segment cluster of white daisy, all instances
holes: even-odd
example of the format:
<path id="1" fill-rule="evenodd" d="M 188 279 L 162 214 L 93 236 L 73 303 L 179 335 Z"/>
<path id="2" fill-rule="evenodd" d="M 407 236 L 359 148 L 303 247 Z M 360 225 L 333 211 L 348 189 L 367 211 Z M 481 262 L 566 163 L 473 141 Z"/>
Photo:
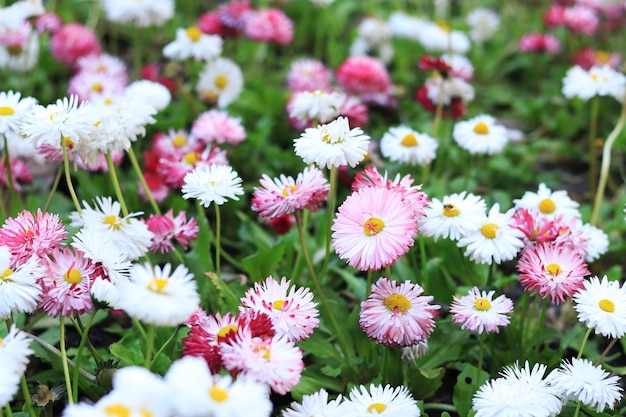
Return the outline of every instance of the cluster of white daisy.
<path id="1" fill-rule="evenodd" d="M 33 68 L 37 62 L 40 48 L 39 37 L 29 19 L 32 17 L 42 15 L 45 11 L 41 0 L 22 0 L 0 9 L 0 69 L 6 69 L 18 72 L 24 72 Z"/>
<path id="2" fill-rule="evenodd" d="M 584 100 L 588 100 L 596 96 L 611 96 L 620 102 L 624 102 L 626 95 L 626 75 L 613 69 L 608 64 L 603 66 L 593 66 L 588 71 L 579 66 L 575 66 L 569 69 L 563 79 L 563 84 L 562 91 L 565 97 L 570 98 L 577 97 Z"/>

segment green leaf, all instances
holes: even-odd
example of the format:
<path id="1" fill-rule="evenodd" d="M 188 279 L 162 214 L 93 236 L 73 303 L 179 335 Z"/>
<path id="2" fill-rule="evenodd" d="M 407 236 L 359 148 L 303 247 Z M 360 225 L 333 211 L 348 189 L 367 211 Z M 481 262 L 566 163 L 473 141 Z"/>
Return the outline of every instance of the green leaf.
<path id="1" fill-rule="evenodd" d="M 111 344 L 109 348 L 111 354 L 120 360 L 120 367 L 136 365 L 139 366 L 143 365 L 144 361 L 143 355 L 141 351 L 141 345 L 138 338 L 131 339 L 127 338 L 124 340 Z M 124 342 L 129 344 L 127 347 Z"/>
<path id="2" fill-rule="evenodd" d="M 472 397 L 482 383 L 489 379 L 489 374 L 481 369 L 478 373 L 478 368 L 471 364 L 466 363 L 461 365 L 461 372 L 457 377 L 457 381 L 454 388 L 453 398 L 453 402 L 459 414 L 459 415 L 466 416 L 470 411 Z"/>
<path id="3" fill-rule="evenodd" d="M 253 281 L 264 278 L 275 273 L 276 265 L 283 259 L 283 255 L 285 251 L 284 243 L 282 242 L 270 248 L 261 249 L 255 254 L 247 257 L 242 260 L 243 267 L 249 275 Z"/>
<path id="4" fill-rule="evenodd" d="M 332 377 L 336 377 L 340 375 L 342 371 L 342 366 L 335 367 L 328 365 L 326 365 L 321 368 L 321 372 L 325 375 Z"/>
<path id="5" fill-rule="evenodd" d="M 330 392 L 334 391 L 340 393 L 344 391 L 344 385 L 341 380 L 333 377 L 329 377 L 319 373 L 309 371 L 305 369 L 305 372 L 302 376 L 298 384 L 289 392 L 296 401 L 301 401 L 303 395 L 309 395 L 318 391 L 322 388 Z"/>
<path id="6" fill-rule="evenodd" d="M 311 337 L 299 343 L 298 345 L 305 353 L 310 354 L 318 358 L 323 358 L 338 357 L 338 353 L 337 350 L 333 344 L 329 342 L 326 338 L 318 333 L 314 333 Z"/>
<path id="7" fill-rule="evenodd" d="M 415 398 L 429 398 L 433 396 L 438 389 L 442 386 L 445 373 L 445 368 L 441 367 L 440 368 L 430 369 L 419 368 L 416 372 L 409 372 L 409 385 Z"/>

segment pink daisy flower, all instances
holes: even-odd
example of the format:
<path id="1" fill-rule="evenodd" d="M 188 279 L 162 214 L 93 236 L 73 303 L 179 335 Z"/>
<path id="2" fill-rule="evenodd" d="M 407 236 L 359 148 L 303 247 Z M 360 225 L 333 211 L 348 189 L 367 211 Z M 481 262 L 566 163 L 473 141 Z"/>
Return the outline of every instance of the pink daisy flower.
<path id="1" fill-rule="evenodd" d="M 338 82 L 346 93 L 355 95 L 367 102 L 374 102 L 380 104 L 388 103 L 393 86 L 390 77 L 386 68 L 382 62 L 376 58 L 365 56 L 352 56 L 343 61 L 336 71 L 336 77 Z"/>
<path id="2" fill-rule="evenodd" d="M 43 213 L 38 209 L 36 216 L 26 210 L 19 213 L 16 218 L 8 218 L 0 230 L 0 246 L 7 246 L 13 259 L 18 263 L 22 263 L 28 260 L 32 255 L 43 258 L 52 253 L 54 250 L 63 246 L 63 242 L 67 237 L 67 231 L 57 214 Z"/>
<path id="3" fill-rule="evenodd" d="M 307 168 L 294 179 L 285 175 L 272 179 L 264 173 L 260 182 L 263 187 L 256 187 L 252 199 L 252 209 L 259 213 L 259 217 L 269 219 L 277 218 L 287 214 L 291 214 L 298 210 L 306 209 L 313 212 L 319 210 L 326 200 L 330 187 L 320 170 L 314 167 Z"/>
<path id="4" fill-rule="evenodd" d="M 295 387 L 300 380 L 304 364 L 302 360 L 302 351 L 291 342 L 286 336 L 264 337 L 253 337 L 251 332 L 241 328 L 232 343 L 221 345 L 221 355 L 224 363 L 224 367 L 232 373 L 244 378 L 251 378 L 271 388 L 274 392 L 283 395 Z"/>
<path id="5" fill-rule="evenodd" d="M 121 83 L 125 85 L 128 84 L 128 76 L 126 66 L 120 58 L 105 53 L 98 55 L 90 55 L 80 58 L 77 62 L 77 72 L 99 73 L 103 73 L 115 78 L 119 79 Z"/>
<path id="6" fill-rule="evenodd" d="M 36 29 L 39 34 L 46 32 L 54 33 L 63 27 L 63 23 L 62 19 L 58 15 L 53 12 L 47 12 L 35 18 L 34 24 Z"/>
<path id="7" fill-rule="evenodd" d="M 90 294 L 90 288 L 95 276 L 95 266 L 77 250 L 73 253 L 68 247 L 62 251 L 57 250 L 49 258 L 44 258 L 44 265 L 45 271 L 41 280 L 41 284 L 43 292 L 40 307 L 49 315 L 55 317 L 61 315 L 67 317 L 73 316 L 89 312 L 93 309 L 93 305 Z"/>
<path id="8" fill-rule="evenodd" d="M 591 47 L 587 46 L 576 52 L 573 58 L 574 64 L 582 67 L 585 71 L 589 71 L 593 67 L 607 65 L 613 69 L 618 69 L 619 64 L 621 61 L 621 54 L 617 52 L 610 53 L 602 50 L 593 50 Z"/>
<path id="9" fill-rule="evenodd" d="M 123 93 L 126 86 L 124 79 L 114 76 L 104 72 L 94 72 L 80 71 L 70 78 L 67 93 L 70 95 L 76 95 L 81 102 L 86 100 L 91 101 L 98 98 L 103 97 L 119 96 Z"/>
<path id="10" fill-rule="evenodd" d="M 372 287 L 371 295 L 361 303 L 360 325 L 367 335 L 378 343 L 393 347 L 405 347 L 417 344 L 427 339 L 435 326 L 434 318 L 436 310 L 441 308 L 437 305 L 429 305 L 435 297 L 429 296 L 421 296 L 423 288 L 407 280 L 401 284 L 382 276 Z"/>
<path id="11" fill-rule="evenodd" d="M 366 104 L 363 103 L 358 97 L 344 94 L 344 99 L 339 110 L 339 115 L 348 118 L 350 126 L 359 127 L 363 127 L 368 122 L 369 116 L 369 110 Z"/>
<path id="12" fill-rule="evenodd" d="M 453 323 L 462 325 L 462 329 L 467 329 L 478 334 L 495 332 L 499 334 L 499 327 L 508 325 L 510 321 L 508 315 L 513 309 L 513 302 L 504 295 L 500 295 L 494 301 L 493 297 L 496 291 L 482 292 L 476 287 L 473 287 L 467 295 L 460 298 L 455 297 L 451 305 L 450 311 L 453 315 L 452 320 Z"/>
<path id="13" fill-rule="evenodd" d="M 332 71 L 320 61 L 306 58 L 292 62 L 287 75 L 287 83 L 291 92 L 312 91 L 320 90 L 325 91 L 332 91 Z"/>
<path id="14" fill-rule="evenodd" d="M 401 192 L 385 188 L 366 187 L 351 194 L 339 208 L 331 229 L 334 248 L 340 258 L 347 260 L 350 265 L 361 270 L 377 270 L 394 264 L 396 260 L 405 254 L 414 243 L 414 238 L 417 234 L 417 222 L 414 211 Z"/>
<path id="15" fill-rule="evenodd" d="M 22 185 L 32 184 L 33 178 L 28 168 L 28 165 L 20 158 L 11 158 L 10 163 L 12 182 L 11 187 L 18 192 L 22 190 Z M 8 189 L 8 174 L 5 163 L 0 166 L 0 188 Z M 0 155 L 3 160 L 5 155 Z"/>
<path id="16" fill-rule="evenodd" d="M 597 30 L 599 26 L 599 19 L 595 11 L 591 8 L 581 5 L 576 5 L 574 6 L 565 8 L 564 13 L 564 23 L 572 32 L 589 35 L 593 35 Z"/>
<path id="17" fill-rule="evenodd" d="M 518 49 L 522 52 L 545 52 L 549 54 L 554 54 L 560 51 L 560 43 L 557 37 L 550 34 L 534 33 L 530 33 L 522 36 L 518 42 Z"/>
<path id="18" fill-rule="evenodd" d="M 554 28 L 565 25 L 565 7 L 557 5 L 551 5 L 545 13 L 543 17 L 543 21 L 546 26 L 550 28 Z"/>
<path id="19" fill-rule="evenodd" d="M 293 23 L 281 10 L 273 8 L 262 9 L 251 11 L 246 15 L 245 34 L 251 40 L 262 42 L 268 42 L 283 45 L 290 43 L 293 39 L 294 32 Z"/>
<path id="20" fill-rule="evenodd" d="M 17 24 L 0 26 L 0 44 L 10 49 L 16 50 L 18 51 L 25 47 L 32 33 L 32 25 L 26 20 L 24 20 Z"/>
<path id="21" fill-rule="evenodd" d="M 193 124 L 191 134 L 203 141 L 208 145 L 214 142 L 218 144 L 227 143 L 232 145 L 236 145 L 242 142 L 246 139 L 246 133 L 240 118 L 230 117 L 226 111 L 214 110 L 210 110 L 201 114 Z"/>
<path id="22" fill-rule="evenodd" d="M 517 265 L 520 283 L 524 286 L 525 290 L 530 291 L 533 295 L 537 293 L 544 299 L 550 296 L 551 302 L 557 304 L 564 302 L 566 298 L 571 298 L 573 294 L 583 287 L 584 278 L 591 274 L 584 260 L 578 253 L 561 245 L 551 244 L 543 244 L 524 251 Z"/>
<path id="23" fill-rule="evenodd" d="M 229 2 L 225 2 L 219 5 L 217 9 L 217 12 L 219 16 L 221 25 L 233 32 L 238 33 L 244 30 L 246 23 L 247 16 L 252 10 L 249 0 L 230 0 Z"/>
<path id="24" fill-rule="evenodd" d="M 177 216 L 173 216 L 173 211 L 171 208 L 166 214 L 160 215 L 156 215 L 152 214 L 146 221 L 146 225 L 153 234 L 150 250 L 154 253 L 158 251 L 165 253 L 174 249 L 173 242 L 175 241 L 185 249 L 187 249 L 190 242 L 198 236 L 199 228 L 195 219 L 186 220 L 186 211 L 180 211 Z"/>
<path id="25" fill-rule="evenodd" d="M 195 136 L 183 129 L 170 129 L 166 132 L 159 132 L 154 135 L 152 143 L 152 151 L 156 153 L 157 163 L 159 158 L 170 158 L 175 155 L 181 157 L 191 152 L 202 152 L 205 148 L 205 144 Z"/>
<path id="26" fill-rule="evenodd" d="M 156 171 L 160 174 L 162 179 L 165 184 L 174 189 L 179 189 L 183 186 L 185 176 L 199 166 L 222 165 L 229 165 L 226 156 L 226 152 L 216 146 L 205 149 L 203 152 L 192 151 L 180 156 L 174 155 L 168 158 L 164 157 L 160 158 Z"/>
<path id="27" fill-rule="evenodd" d="M 101 47 L 94 31 L 83 25 L 76 23 L 71 23 L 64 26 L 53 34 L 50 40 L 50 46 L 52 54 L 58 61 L 70 67 L 74 67 L 80 58 L 90 55 L 100 55 L 101 51 Z"/>
<path id="28" fill-rule="evenodd" d="M 519 208 L 513 216 L 515 223 L 513 227 L 521 231 L 524 235 L 525 248 L 530 248 L 534 247 L 538 244 L 554 241 L 559 233 L 557 222 L 548 218 L 540 213 L 539 209 L 535 208 Z"/>
<path id="29" fill-rule="evenodd" d="M 255 283 L 254 288 L 249 289 L 241 300 L 240 311 L 244 312 L 247 309 L 267 314 L 272 320 L 273 326 L 279 336 L 284 335 L 291 341 L 296 343 L 307 338 L 319 324 L 317 304 L 313 302 L 313 294 L 308 288 L 292 286 L 290 281 L 283 277 L 279 283 L 270 275 L 263 283 L 259 282 Z"/>

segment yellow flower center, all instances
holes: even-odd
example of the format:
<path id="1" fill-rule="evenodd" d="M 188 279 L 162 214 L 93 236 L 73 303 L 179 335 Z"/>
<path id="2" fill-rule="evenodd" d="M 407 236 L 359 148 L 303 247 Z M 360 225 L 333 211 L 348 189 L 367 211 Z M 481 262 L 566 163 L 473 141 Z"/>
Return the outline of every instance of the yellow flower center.
<path id="1" fill-rule="evenodd" d="M 131 412 L 130 408 L 129 408 L 122 404 L 117 403 L 105 407 L 104 409 L 104 413 L 108 416 L 117 417 L 130 417 L 132 412 Z"/>
<path id="2" fill-rule="evenodd" d="M 143 408 L 139 410 L 139 412 L 141 417 L 153 417 L 153 413 Z"/>
<path id="3" fill-rule="evenodd" d="M 375 411 L 379 414 L 383 412 L 387 407 L 387 405 L 380 403 L 372 403 L 367 409 L 368 413 L 373 413 L 371 412 Z"/>
<path id="4" fill-rule="evenodd" d="M 253 350 L 256 353 L 260 353 L 263 359 L 268 360 L 270 359 L 271 353 L 270 355 L 270 350 L 267 345 L 266 345 L 262 343 L 260 344 L 255 346 Z"/>
<path id="5" fill-rule="evenodd" d="M 198 152 L 190 152 L 185 155 L 184 154 L 183 160 L 186 164 L 190 165 L 194 165 L 197 163 L 199 156 L 200 156 Z"/>
<path id="6" fill-rule="evenodd" d="M 363 227 L 364 233 L 369 236 L 375 235 L 382 231 L 384 227 L 384 223 L 382 219 L 374 217 L 370 217 L 372 218 L 367 219 Z"/>
<path id="7" fill-rule="evenodd" d="M 446 24 L 439 20 L 434 22 L 436 23 L 435 24 L 443 31 L 447 33 L 451 32 L 452 31 L 449 25 Z"/>
<path id="8" fill-rule="evenodd" d="M 75 145 L 75 142 L 69 137 L 65 136 L 64 138 L 63 136 L 63 141 L 64 141 L 66 146 L 68 149 L 72 149 Z"/>
<path id="9" fill-rule="evenodd" d="M 474 301 L 473 305 L 474 309 L 480 311 L 486 311 L 490 310 L 491 306 L 491 304 L 489 300 L 485 298 L 478 298 Z"/>
<path id="10" fill-rule="evenodd" d="M 172 140 L 172 144 L 176 147 L 181 147 L 187 144 L 187 137 L 186 137 L 183 135 L 176 135 Z"/>
<path id="11" fill-rule="evenodd" d="M 600 62 L 601 63 L 609 63 L 609 62 L 611 59 L 611 54 L 610 54 L 605 51 L 596 51 L 594 55 L 596 61 Z"/>
<path id="12" fill-rule="evenodd" d="M 199 28 L 195 27 L 191 27 L 187 29 L 186 30 L 186 34 L 189 39 L 193 42 L 197 42 L 201 39 L 202 35 L 202 31 Z"/>
<path id="13" fill-rule="evenodd" d="M 552 199 L 548 198 L 544 198 L 539 204 L 538 207 L 541 213 L 545 214 L 549 214 L 553 213 L 556 209 L 556 206 Z"/>
<path id="14" fill-rule="evenodd" d="M 147 287 L 150 291 L 158 293 L 163 293 L 165 289 L 169 282 L 167 279 L 161 278 L 155 278 L 150 281 L 150 282 Z"/>
<path id="15" fill-rule="evenodd" d="M 221 328 L 220 329 L 217 333 L 216 337 L 224 337 L 230 333 L 231 332 L 235 332 L 238 330 L 238 326 L 234 324 L 230 324 Z"/>
<path id="16" fill-rule="evenodd" d="M 474 126 L 473 131 L 477 134 L 479 134 L 484 135 L 489 133 L 489 129 L 487 125 L 483 121 L 479 122 Z"/>
<path id="17" fill-rule="evenodd" d="M 228 391 L 222 388 L 215 385 L 213 385 L 209 390 L 209 396 L 216 402 L 221 403 L 227 400 L 229 397 Z"/>
<path id="18" fill-rule="evenodd" d="M 598 78 L 598 74 L 594 73 L 592 73 L 591 72 L 590 77 L 593 81 L 597 81 Z"/>
<path id="19" fill-rule="evenodd" d="M 122 226 L 122 219 L 115 215 L 107 215 L 104 220 L 103 223 L 108 225 L 114 230 L 119 231 Z"/>
<path id="20" fill-rule="evenodd" d="M 406 147 L 414 147 L 418 146 L 418 142 L 416 137 L 413 133 L 409 133 L 404 136 L 400 144 Z"/>
<path id="21" fill-rule="evenodd" d="M 460 214 L 460 211 L 456 205 L 452 204 L 445 204 L 443 207 L 443 215 L 447 217 L 454 217 Z"/>
<path id="22" fill-rule="evenodd" d="M 106 105 L 110 105 L 113 104 L 113 100 L 111 98 L 107 98 L 104 100 L 104 104 Z"/>
<path id="23" fill-rule="evenodd" d="M 82 280 L 82 276 L 79 270 L 72 268 L 70 268 L 63 276 L 64 280 L 69 283 L 72 284 L 79 284 Z"/>
<path id="24" fill-rule="evenodd" d="M 277 300 L 272 303 L 272 305 L 273 309 L 278 310 L 282 310 L 283 306 L 285 302 L 285 300 Z"/>
<path id="25" fill-rule="evenodd" d="M 4 282 L 12 282 L 12 281 L 9 277 L 13 274 L 13 270 L 11 268 L 7 268 L 0 276 L 0 280 Z"/>
<path id="26" fill-rule="evenodd" d="M 599 301 L 599 306 L 603 311 L 611 313 L 614 312 L 615 308 L 615 306 L 613 302 L 607 299 L 603 299 Z"/>
<path id="27" fill-rule="evenodd" d="M 221 90 L 225 88 L 228 84 L 228 77 L 225 75 L 218 75 L 215 79 L 214 84 L 217 89 Z"/>
<path id="28" fill-rule="evenodd" d="M 404 295 L 395 293 L 397 294 L 391 294 L 390 296 L 386 297 L 383 303 L 390 311 L 395 311 L 396 309 L 400 312 L 404 312 L 411 308 L 411 303 Z"/>
<path id="29" fill-rule="evenodd" d="M 551 263 L 546 266 L 546 271 L 552 275 L 553 276 L 558 276 L 562 271 L 562 269 L 559 264 L 553 263 Z"/>
<path id="30" fill-rule="evenodd" d="M 291 194 L 290 191 L 293 192 L 297 190 L 298 188 L 297 186 L 293 185 L 287 185 L 289 186 L 285 186 L 282 191 L 282 195 L 285 197 L 287 197 Z"/>
<path id="31" fill-rule="evenodd" d="M 91 90 L 94 92 L 102 92 L 104 88 L 103 87 L 102 83 L 98 82 L 97 82 L 92 85 Z"/>
<path id="32" fill-rule="evenodd" d="M 15 112 L 13 108 L 12 107 L 4 106 L 0 106 L 0 116 L 9 116 L 14 114 Z"/>
<path id="33" fill-rule="evenodd" d="M 484 236 L 490 239 L 494 239 L 499 228 L 495 223 L 488 223 L 483 226 L 482 225 L 481 231 Z"/>

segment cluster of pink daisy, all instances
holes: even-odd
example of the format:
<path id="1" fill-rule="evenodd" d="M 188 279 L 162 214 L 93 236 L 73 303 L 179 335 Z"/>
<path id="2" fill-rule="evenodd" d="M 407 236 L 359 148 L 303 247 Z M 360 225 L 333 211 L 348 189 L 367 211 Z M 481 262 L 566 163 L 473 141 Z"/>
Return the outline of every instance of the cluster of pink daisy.
<path id="1" fill-rule="evenodd" d="M 75 95 L 81 100 L 97 101 L 99 99 L 106 99 L 112 96 L 117 96 L 123 93 L 128 82 L 128 76 L 125 64 L 121 59 L 104 53 L 98 55 L 92 54 L 79 58 L 76 63 L 76 71 L 69 81 L 68 90 L 68 95 Z"/>
<path id="2" fill-rule="evenodd" d="M 150 249 L 153 253 L 159 251 L 162 253 L 168 252 L 174 249 L 173 241 L 177 243 L 186 250 L 190 243 L 198 236 L 199 230 L 196 219 L 192 218 L 187 221 L 186 215 L 186 211 L 180 211 L 175 217 L 171 208 L 167 213 L 160 215 L 151 214 L 145 222 L 149 231 L 153 233 Z"/>
<path id="3" fill-rule="evenodd" d="M 307 338 L 319 324 L 317 304 L 313 302 L 313 295 L 308 288 L 292 286 L 291 282 L 284 277 L 279 281 L 270 276 L 262 282 L 258 282 L 241 299 L 240 314 L 208 315 L 200 309 L 188 322 L 190 333 L 183 341 L 183 354 L 203 357 L 212 371 L 216 373 L 224 369 L 235 375 L 251 378 L 267 386 L 277 393 L 286 394 L 299 382 L 304 365 L 301 350 L 296 343 Z"/>

